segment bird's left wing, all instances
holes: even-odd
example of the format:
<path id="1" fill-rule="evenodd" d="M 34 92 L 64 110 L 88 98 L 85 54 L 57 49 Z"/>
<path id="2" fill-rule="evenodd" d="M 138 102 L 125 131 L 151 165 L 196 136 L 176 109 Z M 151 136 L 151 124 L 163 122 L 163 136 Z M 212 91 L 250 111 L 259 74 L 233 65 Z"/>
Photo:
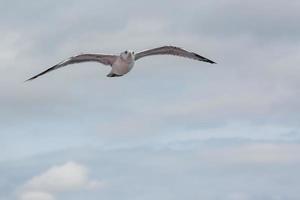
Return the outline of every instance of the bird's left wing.
<path id="1" fill-rule="evenodd" d="M 117 56 L 111 55 L 93 54 L 83 54 L 75 56 L 74 56 L 57 64 L 50 68 L 38 74 L 27 80 L 28 81 L 35 79 L 40 76 L 57 69 L 68 65 L 77 63 L 86 62 L 97 62 L 101 63 L 105 65 L 112 65 L 115 61 L 117 58 Z"/>
<path id="2" fill-rule="evenodd" d="M 178 47 L 170 46 L 162 46 L 164 47 L 160 47 L 144 51 L 140 52 L 135 55 L 135 60 L 137 60 L 141 58 L 146 56 L 159 55 L 172 55 L 177 56 L 184 57 L 197 60 L 206 62 L 214 64 L 215 62 L 197 54 L 193 52 L 190 52 Z"/>

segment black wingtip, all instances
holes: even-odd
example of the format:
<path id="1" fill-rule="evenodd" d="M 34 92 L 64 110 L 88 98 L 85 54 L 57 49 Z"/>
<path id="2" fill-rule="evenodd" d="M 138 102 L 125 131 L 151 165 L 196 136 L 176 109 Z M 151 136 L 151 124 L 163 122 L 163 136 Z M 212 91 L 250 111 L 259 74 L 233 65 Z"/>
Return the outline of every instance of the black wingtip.
<path id="1" fill-rule="evenodd" d="M 38 78 L 38 77 L 43 75 L 53 70 L 54 70 L 57 65 L 56 65 L 52 67 L 34 76 L 26 80 L 25 82 L 34 80 L 34 79 Z"/>
<path id="2" fill-rule="evenodd" d="M 24 81 L 27 82 L 33 80 L 35 78 L 30 78 L 26 80 Z"/>
<path id="3" fill-rule="evenodd" d="M 33 80 L 37 78 L 37 76 L 33 76 L 35 77 L 32 77 L 24 81 L 24 82 L 28 82 Z"/>
<path id="4" fill-rule="evenodd" d="M 30 79 L 25 80 L 24 83 L 29 82 L 29 81 L 34 80 L 30 78 Z"/>
<path id="5" fill-rule="evenodd" d="M 199 54 L 194 53 L 194 54 L 198 59 L 199 57 L 199 60 L 213 64 L 217 64 L 217 63 L 204 57 L 199 55 Z"/>
<path id="6" fill-rule="evenodd" d="M 208 60 L 204 60 L 202 61 L 207 62 L 211 64 L 217 64 L 217 63 L 213 61 L 206 59 Z"/>

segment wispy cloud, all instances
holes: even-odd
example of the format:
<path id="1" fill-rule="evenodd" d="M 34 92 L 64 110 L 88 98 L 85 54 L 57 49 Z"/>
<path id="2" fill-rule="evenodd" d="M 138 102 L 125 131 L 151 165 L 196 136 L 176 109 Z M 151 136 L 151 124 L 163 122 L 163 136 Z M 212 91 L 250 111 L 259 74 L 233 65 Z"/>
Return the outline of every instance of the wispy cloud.
<path id="1" fill-rule="evenodd" d="M 124 2 L 118 0 L 54 1 L 23 1 L 9 0 L 1 3 L 0 32 L 0 147 L 0 199 L 14 199 L 10 196 L 19 186 L 18 196 L 22 200 L 34 200 L 85 199 L 91 188 L 101 189 L 88 199 L 179 199 L 288 199 L 299 199 L 299 147 L 300 89 L 300 45 L 299 32 L 300 3 L 296 1 L 276 0 L 254 0 L 250 1 L 230 0 L 189 0 L 141 1 L 135 0 Z M 190 60 L 165 56 L 157 56 L 138 61 L 129 75 L 116 79 L 109 79 L 104 76 L 110 68 L 94 63 L 87 63 L 69 66 L 30 83 L 22 84 L 25 79 L 68 57 L 78 53 L 93 52 L 117 54 L 126 49 L 137 51 L 167 44 L 178 45 L 218 61 L 218 65 L 212 66 Z M 106 180 L 113 181 L 113 187 L 102 191 L 104 183 L 96 177 L 102 177 L 103 170 Z M 28 163 L 28 156 L 43 155 Z M 73 147 L 80 150 L 72 153 Z M 98 150 L 88 150 L 87 146 Z M 66 162 L 71 159 L 79 162 Z"/>
<path id="2" fill-rule="evenodd" d="M 300 152 L 300 144 L 287 144 L 265 143 L 255 143 L 253 144 L 249 144 L 239 145 L 232 147 L 228 147 L 210 150 L 206 152 L 200 152 L 200 159 L 206 159 L 213 162 L 233 165 L 236 164 L 251 164 L 270 165 L 277 164 L 284 165 L 295 164 L 300 163 L 300 156 L 296 152 Z"/>

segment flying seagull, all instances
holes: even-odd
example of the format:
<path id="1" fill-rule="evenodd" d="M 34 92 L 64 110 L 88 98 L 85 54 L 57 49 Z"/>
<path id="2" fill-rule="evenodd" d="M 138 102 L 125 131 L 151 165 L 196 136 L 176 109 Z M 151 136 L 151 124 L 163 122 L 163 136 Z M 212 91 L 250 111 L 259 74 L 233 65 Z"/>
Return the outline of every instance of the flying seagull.
<path id="1" fill-rule="evenodd" d="M 68 65 L 77 63 L 86 62 L 96 62 L 111 66 L 111 70 L 107 77 L 119 77 L 124 75 L 128 73 L 133 67 L 136 61 L 142 58 L 147 56 L 160 55 L 170 55 L 184 57 L 200 61 L 209 62 L 207 63 L 215 64 L 215 62 L 199 55 L 193 52 L 190 52 L 178 47 L 172 46 L 165 46 L 147 50 L 143 51 L 136 54 L 134 52 L 130 52 L 126 50 L 119 55 L 92 54 L 82 54 L 75 56 L 69 58 L 38 74 L 27 80 L 28 81 L 33 80 L 40 76 L 52 71 Z"/>

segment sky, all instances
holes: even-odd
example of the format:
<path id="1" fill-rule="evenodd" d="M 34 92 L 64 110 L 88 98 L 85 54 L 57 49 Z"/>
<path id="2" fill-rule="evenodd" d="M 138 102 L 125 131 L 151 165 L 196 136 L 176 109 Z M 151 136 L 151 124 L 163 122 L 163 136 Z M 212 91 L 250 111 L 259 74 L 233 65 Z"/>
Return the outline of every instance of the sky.
<path id="1" fill-rule="evenodd" d="M 168 200 L 186 199 L 229 200 L 299 200 L 300 175 L 299 171 L 300 157 L 300 74 L 299 1 L 267 0 L 242 1 L 238 0 L 208 0 L 122 1 L 117 0 L 55 1 L 46 0 L 36 1 L 0 0 L 0 111 L 0 200 L 80 200 L 84 199 L 133 200 L 163 199 Z M 116 54 L 126 50 L 139 51 L 165 45 L 179 46 L 216 61 L 216 65 L 170 56 L 154 56 L 139 60 L 128 75 L 118 78 L 107 78 L 109 67 L 94 63 L 72 65 L 50 73 L 31 82 L 23 82 L 28 78 L 71 56 L 83 53 L 95 53 Z"/>

